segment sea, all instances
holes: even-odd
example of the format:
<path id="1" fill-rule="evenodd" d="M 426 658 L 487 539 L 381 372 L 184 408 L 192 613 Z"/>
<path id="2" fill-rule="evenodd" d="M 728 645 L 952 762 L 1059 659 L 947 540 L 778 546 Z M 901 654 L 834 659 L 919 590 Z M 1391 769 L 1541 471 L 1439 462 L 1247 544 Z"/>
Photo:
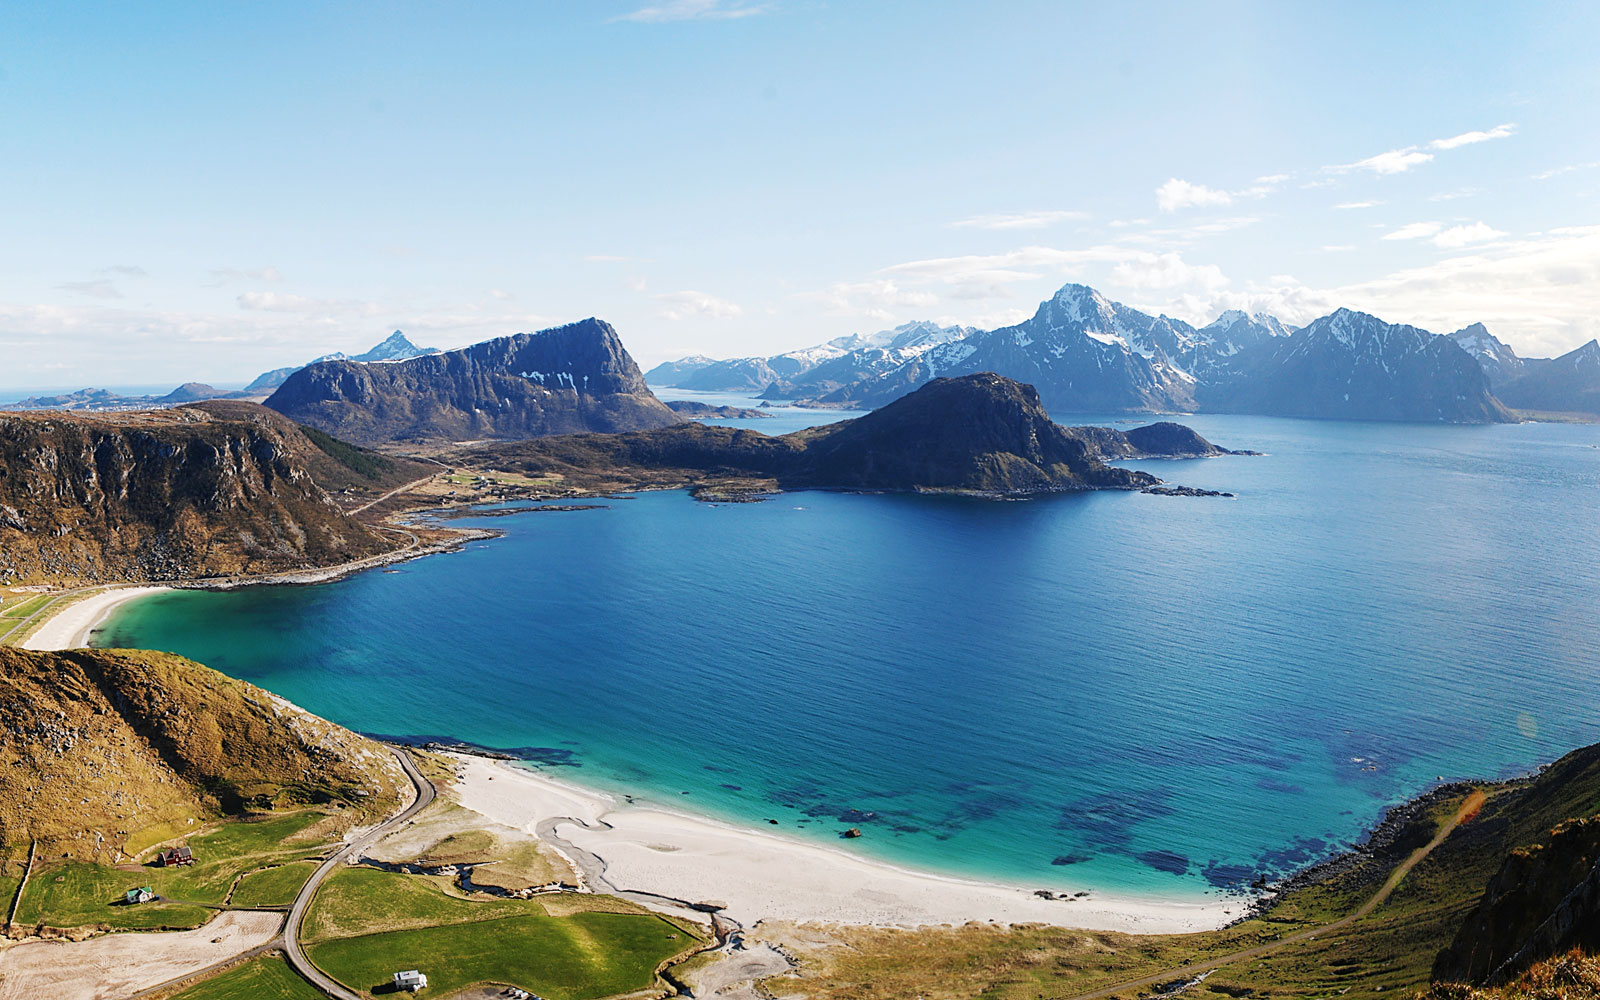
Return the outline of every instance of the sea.
<path id="1" fill-rule="evenodd" d="M 174 651 L 260 685 L 338 723 L 381 737 L 462 741 L 510 752 L 551 775 L 641 801 L 837 846 L 902 866 L 1034 887 L 1185 899 L 1240 891 L 1259 876 L 1278 877 L 1357 842 L 1389 807 L 1444 781 L 1523 774 L 1600 735 L 1600 425 L 1430 426 L 1207 415 L 1182 418 L 1214 443 L 1262 455 L 1129 463 L 1173 483 L 1234 493 L 1233 499 L 1098 492 L 1008 502 L 933 496 L 795 491 L 759 503 L 703 504 L 676 490 L 605 498 L 597 509 L 472 516 L 451 523 L 503 531 L 503 537 L 324 585 L 165 593 L 124 606 L 97 637 L 97 644 Z M 856 415 L 785 407 L 739 424 L 775 434 Z M 1057 413 L 1060 422 L 1136 426 L 1129 418 Z M 692 398 L 751 406 L 751 398 L 699 394 Z"/>

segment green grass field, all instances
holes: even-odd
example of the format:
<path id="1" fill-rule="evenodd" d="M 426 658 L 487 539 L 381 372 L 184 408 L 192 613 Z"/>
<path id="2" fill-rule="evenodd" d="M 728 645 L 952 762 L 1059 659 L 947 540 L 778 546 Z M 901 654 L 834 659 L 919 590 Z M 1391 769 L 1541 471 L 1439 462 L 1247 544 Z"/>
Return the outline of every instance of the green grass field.
<path id="1" fill-rule="evenodd" d="M 188 840 L 198 862 L 190 867 L 162 868 L 145 865 L 134 871 L 82 861 L 40 867 L 28 884 L 16 917 L 19 924 L 68 928 L 104 924 L 115 928 L 192 927 L 203 923 L 211 912 L 195 904 L 222 904 L 239 874 L 272 862 L 293 860 L 320 851 L 318 842 L 295 841 L 295 836 L 323 817 L 322 813 L 308 811 L 257 821 L 233 822 Z M 134 906 L 114 905 L 127 889 L 148 884 L 164 900 Z M 286 872 L 263 881 L 262 890 L 279 890 L 292 873 Z"/>
<path id="2" fill-rule="evenodd" d="M 303 930 L 311 959 L 330 975 L 352 987 L 369 992 L 386 985 L 397 969 L 419 968 L 430 977 L 430 990 L 442 994 L 481 982 L 515 984 L 555 1000 L 582 1000 L 649 988 L 658 964 L 702 941 L 692 928 L 605 897 L 582 898 L 588 909 L 555 917 L 536 901 L 497 898 L 480 900 L 453 897 L 426 878 L 352 867 L 333 874 L 319 891 Z M 564 903 L 580 897 L 560 897 Z"/>
<path id="3" fill-rule="evenodd" d="M 54 598 L 50 595 L 38 595 L 7 606 L 0 610 L 0 619 L 23 619 L 31 615 Z"/>
<path id="4" fill-rule="evenodd" d="M 173 996 L 168 1000 L 323 1000 L 323 994 L 308 984 L 292 971 L 281 957 L 273 955 L 255 959 L 187 989 Z"/>
<path id="5" fill-rule="evenodd" d="M 308 862 L 294 862 L 247 874 L 239 881 L 229 901 L 231 905 L 243 907 L 285 905 L 292 903 L 293 899 L 315 870 L 315 866 Z"/>

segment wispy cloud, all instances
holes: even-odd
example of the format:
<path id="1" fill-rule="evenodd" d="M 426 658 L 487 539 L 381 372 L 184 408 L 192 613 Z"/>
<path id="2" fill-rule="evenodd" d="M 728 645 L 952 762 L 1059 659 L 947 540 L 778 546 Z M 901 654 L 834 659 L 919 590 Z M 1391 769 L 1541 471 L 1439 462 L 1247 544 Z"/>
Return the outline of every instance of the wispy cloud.
<path id="1" fill-rule="evenodd" d="M 1463 146 L 1515 135 L 1516 127 L 1515 123 L 1505 123 L 1486 130 L 1464 132 L 1452 137 L 1437 139 L 1429 143 L 1430 148 L 1441 150 L 1450 150 Z"/>
<path id="2" fill-rule="evenodd" d="M 1418 165 L 1432 161 L 1434 157 L 1432 153 L 1421 152 L 1416 146 L 1392 150 L 1351 163 L 1327 168 L 1339 172 L 1358 170 L 1366 170 L 1382 175 L 1403 173 Z"/>
<path id="3" fill-rule="evenodd" d="M 660 313 L 665 319 L 676 320 L 691 318 L 730 319 L 743 315 L 743 308 L 732 302 L 700 291 L 685 290 L 659 294 L 653 297 L 660 305 Z"/>
<path id="4" fill-rule="evenodd" d="M 988 214 L 976 216 L 950 223 L 950 227 L 995 230 L 1041 229 L 1067 221 L 1083 220 L 1089 217 L 1087 212 L 1072 210 L 1045 210 L 1012 214 Z"/>
<path id="5" fill-rule="evenodd" d="M 1600 167 L 1600 161 L 1594 161 L 1586 163 L 1571 164 L 1546 170 L 1532 175 L 1533 180 L 1545 180 L 1568 173 Z"/>
<path id="6" fill-rule="evenodd" d="M 928 309 L 938 304 L 938 296 L 928 291 L 909 289 L 893 279 L 879 279 L 860 282 L 839 282 L 820 292 L 802 294 L 798 297 L 820 302 L 831 316 L 861 316 L 884 322 L 891 322 L 897 317 L 896 308 Z"/>
<path id="7" fill-rule="evenodd" d="M 98 269 L 95 273 L 102 276 L 111 276 L 133 278 L 147 277 L 147 273 L 144 268 L 136 265 L 113 265 Z"/>
<path id="8" fill-rule="evenodd" d="M 1418 222 L 1405 225 L 1383 235 L 1381 239 L 1389 241 L 1426 239 L 1433 236 L 1443 229 L 1443 223 L 1431 221 L 1429 222 Z"/>
<path id="9" fill-rule="evenodd" d="M 1463 187 L 1450 191 L 1440 192 L 1428 197 L 1431 202 L 1442 202 L 1475 196 L 1481 193 L 1481 189 L 1474 187 Z"/>
<path id="10" fill-rule="evenodd" d="M 106 300 L 121 299 L 122 294 L 109 279 L 96 279 L 92 280 L 68 282 L 57 285 L 59 289 L 87 297 Z"/>
<path id="11" fill-rule="evenodd" d="M 1233 195 L 1226 191 L 1207 187 L 1176 178 L 1171 178 L 1156 189 L 1155 193 L 1159 209 L 1164 212 L 1175 212 L 1185 208 L 1193 207 L 1230 205 L 1233 201 Z"/>
<path id="12" fill-rule="evenodd" d="M 651 6 L 646 6 L 609 19 L 614 22 L 661 23 L 700 20 L 729 20 L 746 18 L 768 12 L 773 6 L 769 3 L 748 3 L 741 0 L 669 0 L 669 2 Z"/>
<path id="13" fill-rule="evenodd" d="M 1332 207 L 1338 210 L 1356 210 L 1377 207 L 1386 203 L 1382 201 L 1372 200 L 1365 201 L 1356 201 L 1337 204 Z"/>
<path id="14" fill-rule="evenodd" d="M 1434 153 L 1426 152 L 1418 145 L 1390 150 L 1352 163 L 1332 166 L 1324 168 L 1331 172 L 1348 172 L 1358 170 L 1366 170 L 1383 176 L 1407 172 L 1415 167 L 1432 161 L 1435 157 Z M 1515 123 L 1505 123 L 1486 130 L 1465 132 L 1455 136 L 1433 140 L 1427 143 L 1427 149 L 1439 151 L 1449 151 L 1463 146 L 1515 135 L 1516 127 Z"/>
<path id="15" fill-rule="evenodd" d="M 295 294 L 270 291 L 247 291 L 237 296 L 235 302 L 242 310 L 281 313 L 359 316 L 377 316 L 381 311 L 377 304 L 352 300 L 311 298 Z"/>
<path id="16" fill-rule="evenodd" d="M 279 282 L 284 280 L 282 273 L 274 266 L 269 265 L 258 269 L 223 268 L 210 270 L 213 280 L 208 287 L 218 287 L 237 281 L 256 281 Z"/>

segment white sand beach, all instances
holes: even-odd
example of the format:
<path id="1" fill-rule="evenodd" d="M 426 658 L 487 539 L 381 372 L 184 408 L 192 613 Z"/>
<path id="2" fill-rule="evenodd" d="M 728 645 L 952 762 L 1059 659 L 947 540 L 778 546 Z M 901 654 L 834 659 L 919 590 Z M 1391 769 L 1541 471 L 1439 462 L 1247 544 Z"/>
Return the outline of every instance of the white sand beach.
<path id="1" fill-rule="evenodd" d="M 150 595 L 166 592 L 172 588 L 157 586 L 141 586 L 111 589 L 91 596 L 70 605 L 50 617 L 20 645 L 28 650 L 56 650 L 80 648 L 88 644 L 90 633 L 107 619 L 115 608 L 126 602 Z"/>
<path id="2" fill-rule="evenodd" d="M 850 851 L 654 808 L 632 805 L 502 762 L 457 754 L 463 775 L 455 790 L 462 805 L 500 823 L 534 832 L 540 828 L 599 859 L 604 881 L 619 890 L 649 893 L 692 902 L 714 901 L 726 904 L 726 914 L 748 927 L 762 920 L 913 927 L 973 922 L 1042 923 L 1089 929 L 1152 933 L 1211 930 L 1241 915 L 1245 905 L 1237 900 L 1183 902 L 1109 897 L 1098 892 L 1072 901 L 1039 898 L 1028 888 L 983 883 L 900 869 Z M 587 869 L 596 859 L 574 858 Z"/>

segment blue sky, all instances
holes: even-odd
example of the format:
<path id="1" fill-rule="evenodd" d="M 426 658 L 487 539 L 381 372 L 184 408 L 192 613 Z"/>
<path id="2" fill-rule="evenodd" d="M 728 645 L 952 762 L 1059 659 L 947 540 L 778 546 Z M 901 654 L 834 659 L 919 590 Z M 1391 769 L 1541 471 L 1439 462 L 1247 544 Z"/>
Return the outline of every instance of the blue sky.
<path id="1" fill-rule="evenodd" d="M 1443 332 L 1480 320 L 1526 355 L 1558 354 L 1600 334 L 1600 13 L 1596 4 L 1308 4 L 826 3 L 809 0 L 597 0 L 591 3 L 0 4 L 0 386 L 239 380 L 332 350 L 360 351 L 396 328 L 440 348 L 598 314 L 614 323 L 637 358 L 769 353 L 923 317 L 987 326 L 1017 321 L 1066 280 L 1086 281 L 1127 303 L 1204 323 L 1225 307 L 1261 308 L 1298 323 L 1345 304 Z"/>

